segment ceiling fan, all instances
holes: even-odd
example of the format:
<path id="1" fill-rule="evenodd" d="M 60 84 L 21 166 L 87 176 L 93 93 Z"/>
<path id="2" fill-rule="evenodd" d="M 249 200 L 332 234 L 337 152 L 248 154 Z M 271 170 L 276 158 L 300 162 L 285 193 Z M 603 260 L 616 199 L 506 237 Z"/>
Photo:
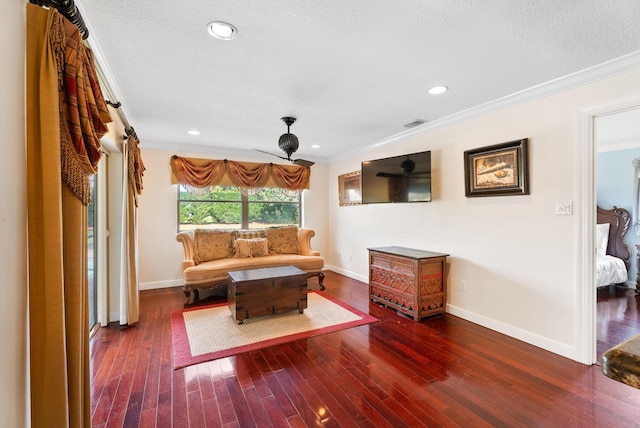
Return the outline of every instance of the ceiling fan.
<path id="1" fill-rule="evenodd" d="M 282 117 L 281 119 L 287 126 L 287 133 L 280 136 L 278 144 L 280 149 L 288 156 L 285 157 L 257 149 L 254 150 L 287 160 L 297 165 L 307 168 L 311 167 L 315 162 L 302 159 L 292 159 L 291 155 L 296 152 L 299 146 L 299 142 L 297 136 L 290 133 L 290 127 L 297 119 L 293 117 Z"/>

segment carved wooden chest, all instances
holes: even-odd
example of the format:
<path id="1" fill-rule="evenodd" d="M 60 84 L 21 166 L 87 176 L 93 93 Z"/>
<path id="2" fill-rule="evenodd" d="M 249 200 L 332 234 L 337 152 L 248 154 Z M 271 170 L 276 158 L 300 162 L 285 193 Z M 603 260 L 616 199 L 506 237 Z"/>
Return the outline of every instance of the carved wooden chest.
<path id="1" fill-rule="evenodd" d="M 228 272 L 228 305 L 232 316 L 238 324 L 242 324 L 244 319 L 251 318 L 293 310 L 297 310 L 302 314 L 307 305 L 307 273 L 293 266 L 266 268 Z"/>
<path id="2" fill-rule="evenodd" d="M 446 305 L 446 259 L 448 254 L 439 253 L 394 246 L 386 247 L 369 248 L 369 285 L 370 299 L 406 314 L 417 320 L 434 315 L 441 315 L 445 313 Z"/>

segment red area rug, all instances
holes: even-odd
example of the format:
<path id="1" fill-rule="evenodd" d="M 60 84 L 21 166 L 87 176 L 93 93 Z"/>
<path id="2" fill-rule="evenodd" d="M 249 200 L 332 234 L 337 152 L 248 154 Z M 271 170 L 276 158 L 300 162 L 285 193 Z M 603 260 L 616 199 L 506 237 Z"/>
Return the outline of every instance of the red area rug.
<path id="1" fill-rule="evenodd" d="M 296 311 L 290 311 L 286 313 L 246 319 L 242 325 L 238 325 L 233 319 L 227 303 L 176 311 L 172 312 L 172 333 L 174 369 L 263 348 L 370 323 L 377 321 L 374 317 L 353 308 L 319 291 L 308 292 L 308 306 L 301 315 Z"/>

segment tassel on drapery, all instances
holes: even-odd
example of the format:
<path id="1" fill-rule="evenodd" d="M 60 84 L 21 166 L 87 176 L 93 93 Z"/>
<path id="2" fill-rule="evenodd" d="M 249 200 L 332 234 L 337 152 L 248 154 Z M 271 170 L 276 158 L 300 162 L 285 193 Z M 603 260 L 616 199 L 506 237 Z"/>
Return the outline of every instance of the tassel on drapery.
<path id="1" fill-rule="evenodd" d="M 295 165 L 282 165 L 267 163 L 238 162 L 229 160 L 214 160 L 180 157 L 175 155 L 171 158 L 172 178 L 172 184 L 181 184 L 192 194 L 200 196 L 207 194 L 216 185 L 239 187 L 244 194 L 253 194 L 265 187 L 275 187 L 283 189 L 288 195 L 297 195 L 303 190 L 309 188 L 310 176 L 310 169 Z"/>

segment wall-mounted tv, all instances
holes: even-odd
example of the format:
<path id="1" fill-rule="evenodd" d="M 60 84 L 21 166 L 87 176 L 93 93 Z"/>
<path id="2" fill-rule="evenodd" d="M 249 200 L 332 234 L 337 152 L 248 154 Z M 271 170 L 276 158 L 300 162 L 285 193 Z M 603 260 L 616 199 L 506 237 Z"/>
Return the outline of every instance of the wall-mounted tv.
<path id="1" fill-rule="evenodd" d="M 362 204 L 382 203 L 431 202 L 431 151 L 425 151 L 410 154 L 362 162 L 361 170 Z"/>

